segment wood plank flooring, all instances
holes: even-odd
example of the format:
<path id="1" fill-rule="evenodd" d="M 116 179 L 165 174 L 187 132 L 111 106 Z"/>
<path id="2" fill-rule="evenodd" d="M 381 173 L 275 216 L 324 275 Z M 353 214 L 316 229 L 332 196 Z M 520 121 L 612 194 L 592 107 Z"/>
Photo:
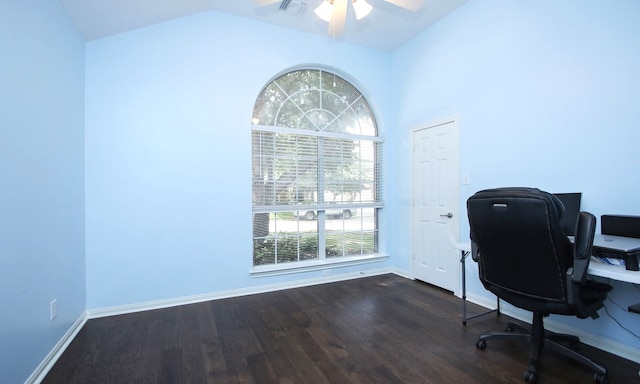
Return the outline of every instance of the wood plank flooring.
<path id="1" fill-rule="evenodd" d="M 461 321 L 461 301 L 450 293 L 423 283 L 391 275 L 378 276 L 137 313 L 89 320 L 44 379 L 43 384 L 136 383 L 330 383 L 492 383 L 524 383 L 523 374 L 528 364 L 528 344 L 492 341 L 483 352 L 474 346 L 480 332 L 504 329 L 509 317 L 490 315 L 470 320 L 465 328 Z M 592 373 L 578 365 L 550 352 L 542 360 L 539 383 L 592 383 Z M 640 365 L 584 345 L 581 351 L 609 369 L 609 383 L 637 383 Z M 483 312 L 483 308 L 471 304 L 467 307 L 470 314 Z"/>

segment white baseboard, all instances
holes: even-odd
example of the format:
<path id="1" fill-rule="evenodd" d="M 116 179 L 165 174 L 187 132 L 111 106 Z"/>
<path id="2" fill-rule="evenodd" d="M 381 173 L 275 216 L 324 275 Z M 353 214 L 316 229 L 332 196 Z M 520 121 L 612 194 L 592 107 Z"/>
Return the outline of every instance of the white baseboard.
<path id="1" fill-rule="evenodd" d="M 87 310 L 87 317 L 90 319 L 151 310 L 165 308 L 208 301 L 276 291 L 348 280 L 391 273 L 397 274 L 403 277 L 402 272 L 389 268 L 381 268 L 383 269 L 370 270 L 346 274 L 340 274 L 300 280 L 269 285 L 265 285 L 211 293 L 145 302 L 109 307 Z"/>
<path id="2" fill-rule="evenodd" d="M 579 337 L 581 341 L 586 344 L 621 357 L 640 364 L 640 351 L 618 342 L 610 339 L 592 334 L 583 330 L 577 329 L 551 319 L 545 319 L 545 328 L 553 332 L 571 334 Z M 500 302 L 500 309 L 501 313 L 529 324 L 531 323 L 532 317 L 531 312 L 520 309 L 504 302 Z M 472 294 L 467 294 L 467 301 L 484 307 L 490 309 L 496 309 L 496 300 Z"/>
<path id="3" fill-rule="evenodd" d="M 476 304 L 491 310 L 496 309 L 497 305 L 497 301 L 495 297 L 491 298 L 486 297 L 467 292 L 467 297 L 466 299 L 468 302 Z"/>
<path id="4" fill-rule="evenodd" d="M 413 275 L 410 271 L 403 270 L 395 268 L 394 268 L 390 270 L 390 273 L 392 273 L 398 276 L 411 280 L 415 280 L 414 276 Z"/>
<path id="5" fill-rule="evenodd" d="M 37 384 L 41 382 L 65 350 L 85 324 L 87 320 L 86 312 L 81 315 L 53 348 L 51 351 L 39 365 L 25 382 L 25 384 Z"/>

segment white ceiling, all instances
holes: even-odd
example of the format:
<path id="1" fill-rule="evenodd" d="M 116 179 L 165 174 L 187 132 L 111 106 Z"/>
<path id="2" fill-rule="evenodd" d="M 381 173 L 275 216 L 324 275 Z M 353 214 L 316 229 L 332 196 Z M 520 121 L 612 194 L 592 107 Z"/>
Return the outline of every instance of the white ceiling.
<path id="1" fill-rule="evenodd" d="M 205 11 L 221 11 L 296 30 L 327 36 L 328 24 L 317 17 L 313 10 L 324 0 L 292 0 L 287 11 L 280 10 L 280 1 L 272 5 L 261 7 L 257 5 L 254 0 L 60 0 L 75 24 L 87 41 L 96 39 Z M 360 45 L 387 51 L 395 49 L 469 0 L 425 0 L 425 5 L 418 12 L 412 12 L 382 0 L 367 0 L 374 8 L 370 15 L 361 20 L 357 21 L 350 6 L 345 33 L 337 39 Z M 306 9 L 301 15 L 291 12 L 300 8 L 301 3 L 306 4 Z"/>

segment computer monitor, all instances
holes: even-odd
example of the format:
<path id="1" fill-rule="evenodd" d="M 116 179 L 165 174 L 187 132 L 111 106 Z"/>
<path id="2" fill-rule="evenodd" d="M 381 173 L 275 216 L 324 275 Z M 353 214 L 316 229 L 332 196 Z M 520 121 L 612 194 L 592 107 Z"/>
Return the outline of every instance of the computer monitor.
<path id="1" fill-rule="evenodd" d="M 561 226 L 565 233 L 569 236 L 575 236 L 575 230 L 576 228 L 580 210 L 581 198 L 581 193 L 557 193 L 553 194 L 563 203 L 565 209 L 563 216 L 561 220 Z"/>

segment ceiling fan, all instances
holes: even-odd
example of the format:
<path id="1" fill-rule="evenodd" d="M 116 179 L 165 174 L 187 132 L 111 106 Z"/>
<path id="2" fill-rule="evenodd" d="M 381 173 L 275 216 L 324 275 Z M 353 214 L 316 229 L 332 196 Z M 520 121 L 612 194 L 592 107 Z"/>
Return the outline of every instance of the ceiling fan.
<path id="1" fill-rule="evenodd" d="M 358 20 L 368 15 L 373 8 L 366 0 L 323 0 L 319 7 L 315 11 L 316 15 L 329 23 L 328 33 L 332 37 L 338 36 L 344 33 L 349 2 L 351 4 Z M 424 6 L 425 0 L 383 0 L 386 2 L 406 9 L 412 11 L 417 11 Z M 283 0 L 254 0 L 258 6 L 267 6 Z"/>

